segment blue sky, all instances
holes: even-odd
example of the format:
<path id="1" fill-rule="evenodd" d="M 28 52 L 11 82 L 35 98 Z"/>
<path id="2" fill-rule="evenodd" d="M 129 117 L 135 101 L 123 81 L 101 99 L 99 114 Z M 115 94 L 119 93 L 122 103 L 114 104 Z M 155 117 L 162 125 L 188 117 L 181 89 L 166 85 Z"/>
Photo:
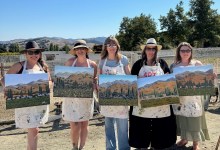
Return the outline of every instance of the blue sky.
<path id="1" fill-rule="evenodd" d="M 207 71 L 211 69 L 213 69 L 213 65 L 205 65 L 203 66 L 195 66 L 197 67 L 193 66 L 181 67 L 173 68 L 173 70 L 174 74 L 178 74 L 186 71 L 192 71 L 190 72 L 199 71 L 203 71 L 203 72 Z"/>
<path id="2" fill-rule="evenodd" d="M 58 37 L 78 39 L 81 38 L 88 38 L 113 35 L 119 32 L 119 27 L 123 17 L 127 17 L 132 18 L 141 14 L 150 15 L 154 18 L 158 25 L 157 28 L 160 29 L 159 20 L 160 15 L 166 16 L 170 8 L 175 9 L 175 7 L 179 2 L 179 0 L 113 0 L 109 1 L 101 0 L 82 0 L 78 1 L 74 0 L 1 0 L 1 11 L 0 16 L 1 20 L 0 29 L 0 41 L 3 41 L 24 38 L 24 39 L 31 38 L 41 37 L 45 36 L 50 37 Z M 216 3 L 212 7 L 213 9 L 220 9 L 220 0 L 212 0 Z M 188 11 L 189 0 L 183 0 L 185 11 Z M 217 11 L 220 13 L 220 10 Z"/>
<path id="3" fill-rule="evenodd" d="M 65 73 L 66 72 L 70 73 L 83 72 L 88 72 L 86 73 L 93 74 L 94 73 L 94 69 L 93 68 L 83 67 L 77 67 L 63 66 L 55 66 L 55 74 L 59 73 L 60 72 Z"/>
<path id="4" fill-rule="evenodd" d="M 16 85 L 21 83 L 24 84 L 29 83 L 33 81 L 36 81 L 40 79 L 44 80 L 48 80 L 48 74 L 44 73 L 45 74 L 6 74 L 5 77 L 5 85 L 6 87 L 12 85 Z"/>
<path id="5" fill-rule="evenodd" d="M 144 85 L 153 83 L 159 80 L 164 81 L 170 78 L 175 78 L 174 74 L 164 74 L 166 75 L 156 76 L 142 78 L 138 78 L 137 84 L 139 89 L 140 88 L 144 86 Z"/>
<path id="6" fill-rule="evenodd" d="M 131 82 L 136 81 L 137 80 L 137 76 L 135 75 L 99 75 L 99 84 L 105 83 L 108 82 L 114 82 L 116 80 L 122 80 L 126 81 L 127 80 Z"/>

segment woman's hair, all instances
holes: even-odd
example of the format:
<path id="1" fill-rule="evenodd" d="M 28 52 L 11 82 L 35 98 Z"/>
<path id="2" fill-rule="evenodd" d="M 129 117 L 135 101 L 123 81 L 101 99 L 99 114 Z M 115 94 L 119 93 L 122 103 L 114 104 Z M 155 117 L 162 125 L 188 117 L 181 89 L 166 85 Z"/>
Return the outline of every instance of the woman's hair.
<path id="1" fill-rule="evenodd" d="M 147 58 L 146 53 L 147 46 L 145 46 L 142 52 L 142 57 L 141 58 L 143 63 L 146 63 L 147 62 Z M 152 60 L 152 64 L 153 62 L 156 63 L 157 57 L 157 53 L 158 51 L 156 47 L 156 52 L 155 50 L 154 56 Z"/>
<path id="2" fill-rule="evenodd" d="M 44 60 L 42 58 L 42 51 L 40 54 L 40 59 L 39 57 L 38 62 L 42 67 L 44 71 L 48 72 L 49 67 L 48 66 Z"/>
<path id="3" fill-rule="evenodd" d="M 174 63 L 177 63 L 181 62 L 182 58 L 181 60 L 180 51 L 180 50 L 182 46 L 188 46 L 189 47 L 191 51 L 191 55 L 189 59 L 189 63 L 192 59 L 192 49 L 193 49 L 191 45 L 189 43 L 185 42 L 181 42 L 178 46 L 176 50 L 176 54 Z"/>
<path id="4" fill-rule="evenodd" d="M 103 45 L 103 46 L 101 54 L 101 59 L 103 59 L 107 58 L 108 54 L 107 48 L 107 44 L 110 44 L 112 41 L 115 45 L 116 43 L 117 49 L 117 50 L 115 54 L 115 56 L 118 63 L 119 61 L 120 60 L 122 56 L 119 51 L 120 50 L 120 46 L 118 40 L 113 36 L 109 36 L 105 41 Z"/>

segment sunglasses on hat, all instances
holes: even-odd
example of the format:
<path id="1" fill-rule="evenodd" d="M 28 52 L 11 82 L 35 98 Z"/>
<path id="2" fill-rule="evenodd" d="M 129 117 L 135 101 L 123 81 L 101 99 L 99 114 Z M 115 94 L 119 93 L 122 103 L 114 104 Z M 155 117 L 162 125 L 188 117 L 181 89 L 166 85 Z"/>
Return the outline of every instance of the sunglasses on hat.
<path id="1" fill-rule="evenodd" d="M 37 55 L 41 53 L 41 51 L 40 50 L 30 51 L 31 50 L 27 51 L 27 54 L 30 55 Z"/>

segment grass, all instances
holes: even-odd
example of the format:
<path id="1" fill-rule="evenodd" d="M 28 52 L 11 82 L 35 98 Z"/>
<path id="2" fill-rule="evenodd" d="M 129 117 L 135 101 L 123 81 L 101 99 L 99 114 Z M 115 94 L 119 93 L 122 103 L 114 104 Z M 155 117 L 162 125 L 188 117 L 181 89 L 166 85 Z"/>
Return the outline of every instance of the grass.
<path id="1" fill-rule="evenodd" d="M 169 97 L 164 97 L 166 98 L 156 99 L 147 100 L 143 100 L 139 103 L 141 103 L 141 106 L 142 108 L 151 107 L 166 105 L 171 104 L 176 104 L 180 102 L 179 97 L 171 97 L 173 98 Z"/>
<path id="2" fill-rule="evenodd" d="M 82 92 L 82 89 L 74 88 L 64 88 L 66 89 L 60 88 L 54 88 L 53 93 L 55 98 L 56 97 L 67 97 L 82 98 L 93 98 L 93 89 L 87 88 L 89 89 L 84 88 Z"/>
<path id="3" fill-rule="evenodd" d="M 206 94 L 210 95 L 214 95 L 215 91 L 215 88 L 200 88 L 198 89 L 178 89 L 179 96 L 187 96 L 202 95 L 206 95 Z"/>
<path id="4" fill-rule="evenodd" d="M 107 105 L 122 106 L 137 106 L 138 104 L 138 100 L 136 99 L 131 100 L 121 99 L 99 99 L 99 104 L 102 105 Z"/>
<path id="5" fill-rule="evenodd" d="M 20 108 L 25 107 L 35 106 L 42 105 L 50 104 L 50 100 L 49 96 L 43 96 L 41 97 L 36 97 L 29 99 L 25 98 L 21 99 L 9 100 L 6 101 L 6 109 Z"/>

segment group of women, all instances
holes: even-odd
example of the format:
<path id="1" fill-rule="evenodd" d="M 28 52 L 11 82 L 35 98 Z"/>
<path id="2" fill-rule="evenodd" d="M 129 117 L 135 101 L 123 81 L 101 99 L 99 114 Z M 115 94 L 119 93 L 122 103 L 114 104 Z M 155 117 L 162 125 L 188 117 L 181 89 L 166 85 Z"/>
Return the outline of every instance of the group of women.
<path id="1" fill-rule="evenodd" d="M 202 105 L 202 99 L 194 96 L 185 96 L 180 98 L 180 105 L 168 105 L 146 108 L 141 108 L 137 106 L 130 107 L 126 106 L 101 106 L 101 113 L 105 118 L 105 128 L 106 148 L 99 148 L 109 150 L 128 150 L 132 147 L 139 149 L 173 149 L 185 146 L 189 141 L 193 141 L 192 150 L 199 150 L 199 141 L 209 140 L 209 137 Z M 193 50 L 189 43 L 183 42 L 178 45 L 176 52 L 176 57 L 173 64 L 169 68 L 165 60 L 158 58 L 157 55 L 162 46 L 157 44 L 154 38 L 149 38 L 143 48 L 141 58 L 135 62 L 130 70 L 128 58 L 120 53 L 120 46 L 118 41 L 115 37 L 111 36 L 105 40 L 101 54 L 101 58 L 98 65 L 93 61 L 89 59 L 88 53 L 92 51 L 84 40 L 77 40 L 69 53 L 75 56 L 66 61 L 65 66 L 94 68 L 94 90 L 97 90 L 97 74 L 112 74 L 123 75 L 128 74 L 137 75 L 138 78 L 168 74 L 172 72 L 173 68 L 184 66 L 192 66 L 203 65 L 200 61 L 192 59 Z M 94 99 L 70 98 L 63 98 L 62 115 L 63 119 L 70 122 L 70 126 L 71 130 L 70 134 L 73 150 L 80 150 L 84 148 L 88 133 L 88 122 L 93 113 Z M 15 118 L 16 126 L 20 128 L 28 128 L 27 139 L 27 150 L 37 150 L 38 127 L 47 122 L 49 110 L 48 105 L 38 106 L 15 109 Z M 12 74 L 50 73 L 46 64 L 42 59 L 42 53 L 44 49 L 41 49 L 36 42 L 31 41 L 26 44 L 26 49 L 20 52 L 26 56 L 26 61 L 15 63 L 7 73 Z M 191 111 L 200 111 L 197 116 L 190 116 L 189 113 L 184 113 L 184 109 L 179 108 L 186 107 Z M 192 103 L 198 104 L 199 108 L 195 109 L 190 107 Z M 177 135 L 181 137 L 180 141 L 176 143 Z M 40 119 L 38 116 L 42 116 Z"/>

